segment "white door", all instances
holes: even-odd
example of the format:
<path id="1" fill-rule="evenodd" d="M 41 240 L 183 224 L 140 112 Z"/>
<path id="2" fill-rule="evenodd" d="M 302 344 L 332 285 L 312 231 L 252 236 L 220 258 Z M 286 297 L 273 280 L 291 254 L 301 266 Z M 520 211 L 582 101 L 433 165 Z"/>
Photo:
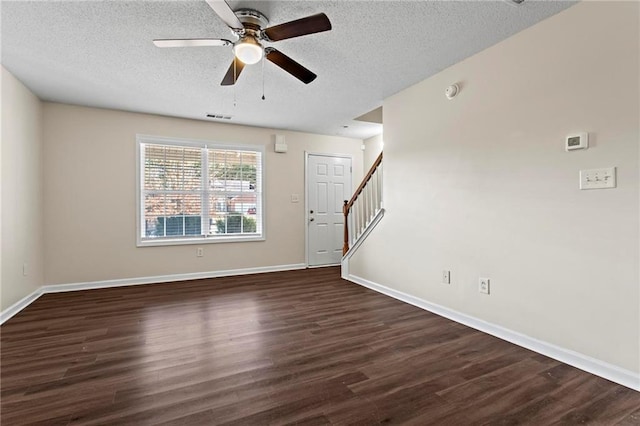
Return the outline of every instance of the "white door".
<path id="1" fill-rule="evenodd" d="M 308 154 L 307 161 L 307 214 L 308 236 L 308 266 L 336 265 L 340 263 L 342 256 L 344 225 L 343 207 L 344 201 L 350 198 L 352 189 L 351 184 L 351 158 L 337 156 L 314 154 Z"/>

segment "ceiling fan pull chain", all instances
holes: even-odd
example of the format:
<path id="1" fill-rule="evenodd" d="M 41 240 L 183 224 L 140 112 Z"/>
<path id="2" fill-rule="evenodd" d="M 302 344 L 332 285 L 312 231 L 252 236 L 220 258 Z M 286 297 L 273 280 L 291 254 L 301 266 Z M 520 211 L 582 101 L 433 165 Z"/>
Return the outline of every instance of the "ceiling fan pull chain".
<path id="1" fill-rule="evenodd" d="M 262 61 L 262 100 L 265 100 L 265 89 L 264 74 L 264 70 L 265 58 L 263 54 Z"/>
<path id="2" fill-rule="evenodd" d="M 236 106 L 236 84 L 235 86 L 237 75 L 237 70 L 236 68 L 237 64 L 237 60 L 234 56 L 233 63 L 233 69 L 234 67 L 233 76 L 234 80 L 233 89 L 233 103 L 234 109 Z"/>

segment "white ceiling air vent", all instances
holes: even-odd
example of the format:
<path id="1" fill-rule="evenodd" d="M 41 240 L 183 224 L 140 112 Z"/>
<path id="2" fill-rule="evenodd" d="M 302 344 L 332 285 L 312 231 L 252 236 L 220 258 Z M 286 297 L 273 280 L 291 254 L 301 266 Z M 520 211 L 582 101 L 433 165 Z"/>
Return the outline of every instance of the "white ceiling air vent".
<path id="1" fill-rule="evenodd" d="M 219 114 L 207 114 L 206 117 L 216 119 L 225 120 L 229 120 L 233 117 Z"/>

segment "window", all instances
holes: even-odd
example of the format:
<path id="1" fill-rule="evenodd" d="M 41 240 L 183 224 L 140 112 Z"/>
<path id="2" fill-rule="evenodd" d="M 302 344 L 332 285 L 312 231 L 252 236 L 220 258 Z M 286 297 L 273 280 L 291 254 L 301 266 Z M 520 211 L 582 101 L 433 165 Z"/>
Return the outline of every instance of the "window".
<path id="1" fill-rule="evenodd" d="M 138 222 L 137 239 L 138 245 L 157 245 L 231 241 L 264 240 L 262 187 L 264 150 L 262 146 L 239 146 L 217 145 L 209 142 L 180 140 L 147 136 L 138 136 Z"/>

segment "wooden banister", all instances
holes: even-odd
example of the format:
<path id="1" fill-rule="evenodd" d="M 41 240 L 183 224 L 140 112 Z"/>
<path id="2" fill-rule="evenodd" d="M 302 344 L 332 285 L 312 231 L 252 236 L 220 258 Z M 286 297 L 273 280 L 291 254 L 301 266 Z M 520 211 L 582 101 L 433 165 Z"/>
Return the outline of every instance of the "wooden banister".
<path id="1" fill-rule="evenodd" d="M 371 178 L 382 161 L 383 153 L 381 152 L 377 158 L 369 171 L 359 186 L 350 200 L 346 203 L 347 209 L 347 213 L 351 208 L 353 204 L 363 190 L 367 183 Z"/>
<path id="2" fill-rule="evenodd" d="M 343 251 L 343 255 L 346 254 L 349 249 L 349 237 L 348 220 L 348 216 L 353 205 L 368 183 L 380 165 L 382 161 L 383 157 L 383 153 L 381 152 L 374 162 L 372 166 L 354 193 L 354 194 L 350 200 L 344 200 L 343 210 L 344 218 L 344 234 Z"/>

